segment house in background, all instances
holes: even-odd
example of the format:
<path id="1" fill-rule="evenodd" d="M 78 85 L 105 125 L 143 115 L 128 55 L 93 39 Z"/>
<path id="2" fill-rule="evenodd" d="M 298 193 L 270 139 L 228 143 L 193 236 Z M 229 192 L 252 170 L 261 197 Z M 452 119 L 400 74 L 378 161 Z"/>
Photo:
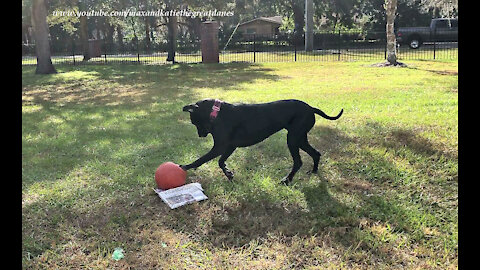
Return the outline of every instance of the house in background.
<path id="1" fill-rule="evenodd" d="M 239 24 L 237 31 L 241 32 L 244 37 L 255 35 L 260 35 L 270 36 L 274 35 L 279 34 L 279 28 L 282 24 L 282 16 L 275 16 L 273 17 L 262 17 L 258 18 Z"/>

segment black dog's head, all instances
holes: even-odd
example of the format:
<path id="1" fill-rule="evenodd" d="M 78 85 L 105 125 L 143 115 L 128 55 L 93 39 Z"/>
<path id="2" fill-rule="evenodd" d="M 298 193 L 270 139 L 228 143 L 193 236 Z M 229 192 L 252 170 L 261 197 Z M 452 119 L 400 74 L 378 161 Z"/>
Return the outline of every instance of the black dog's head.
<path id="1" fill-rule="evenodd" d="M 205 100 L 199 101 L 195 103 L 190 104 L 183 107 L 183 111 L 191 113 L 190 114 L 191 123 L 196 126 L 199 137 L 206 137 L 211 131 L 212 126 L 210 120 L 210 113 L 215 100 L 210 99 Z"/>

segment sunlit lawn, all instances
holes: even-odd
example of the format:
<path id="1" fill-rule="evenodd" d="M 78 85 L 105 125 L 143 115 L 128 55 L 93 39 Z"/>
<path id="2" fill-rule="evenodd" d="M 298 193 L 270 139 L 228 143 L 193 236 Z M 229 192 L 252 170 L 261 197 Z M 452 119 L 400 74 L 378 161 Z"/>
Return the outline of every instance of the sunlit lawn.
<path id="1" fill-rule="evenodd" d="M 377 61 L 244 64 L 113 65 L 56 66 L 58 75 L 34 75 L 34 67 L 23 67 L 22 113 L 22 259 L 24 268 L 47 269 L 104 269 L 193 269 L 325 269 L 456 268 L 458 241 L 457 223 L 458 159 L 458 66 L 457 61 L 405 61 L 409 68 L 380 68 L 370 66 Z M 239 149 L 226 162 L 235 173 L 235 181 L 228 182 L 214 160 L 189 173 L 187 182 L 200 182 L 209 199 L 173 210 L 169 209 L 153 191 L 155 168 L 163 162 L 189 163 L 208 151 L 213 144 L 211 137 L 199 138 L 182 106 L 204 98 L 217 98 L 230 102 L 254 103 L 293 98 L 302 100 L 332 115 L 344 108 L 344 115 L 338 121 L 329 121 L 319 117 L 309 136 L 309 142 L 323 154 L 318 175 L 307 175 L 313 163 L 306 153 L 301 153 L 304 164 L 290 187 L 279 185 L 279 180 L 289 172 L 292 162 L 286 144 L 286 131 L 281 131 L 256 146 Z M 117 246 L 125 249 L 125 259 L 112 261 L 112 252 Z"/>

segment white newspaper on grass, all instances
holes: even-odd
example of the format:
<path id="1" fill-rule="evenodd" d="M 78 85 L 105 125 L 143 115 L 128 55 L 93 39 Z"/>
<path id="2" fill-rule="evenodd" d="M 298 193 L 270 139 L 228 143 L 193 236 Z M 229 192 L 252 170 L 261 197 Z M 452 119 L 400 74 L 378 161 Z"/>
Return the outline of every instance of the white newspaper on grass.
<path id="1" fill-rule="evenodd" d="M 208 197 L 204 194 L 200 183 L 189 183 L 191 184 L 184 185 L 179 187 L 166 190 L 158 189 L 153 189 L 165 203 L 172 209 L 197 201 L 208 199 Z"/>

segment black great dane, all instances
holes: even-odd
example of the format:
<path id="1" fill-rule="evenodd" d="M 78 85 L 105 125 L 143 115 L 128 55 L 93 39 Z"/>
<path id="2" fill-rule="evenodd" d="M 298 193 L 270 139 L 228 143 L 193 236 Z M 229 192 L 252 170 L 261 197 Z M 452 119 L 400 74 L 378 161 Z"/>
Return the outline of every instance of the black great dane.
<path id="1" fill-rule="evenodd" d="M 236 148 L 250 146 L 258 143 L 284 128 L 288 131 L 287 144 L 293 159 L 293 166 L 290 172 L 282 181 L 286 186 L 290 183 L 302 164 L 299 152 L 300 148 L 311 156 L 314 162 L 312 172 L 317 173 L 321 154 L 308 143 L 307 134 L 314 125 L 315 121 L 315 113 L 329 120 L 336 120 L 343 114 L 343 108 L 336 117 L 329 116 L 320 110 L 298 100 L 282 100 L 268 103 L 256 104 L 232 104 L 218 100 L 206 99 L 183 107 L 183 111 L 190 113 L 191 123 L 196 126 L 199 137 L 206 137 L 210 132 L 214 140 L 214 146 L 209 152 L 192 163 L 187 165 L 180 165 L 185 170 L 194 169 L 215 158 L 220 156 L 218 163 L 223 172 L 230 181 L 233 177 L 233 173 L 225 166 L 226 159 L 234 152 Z"/>

